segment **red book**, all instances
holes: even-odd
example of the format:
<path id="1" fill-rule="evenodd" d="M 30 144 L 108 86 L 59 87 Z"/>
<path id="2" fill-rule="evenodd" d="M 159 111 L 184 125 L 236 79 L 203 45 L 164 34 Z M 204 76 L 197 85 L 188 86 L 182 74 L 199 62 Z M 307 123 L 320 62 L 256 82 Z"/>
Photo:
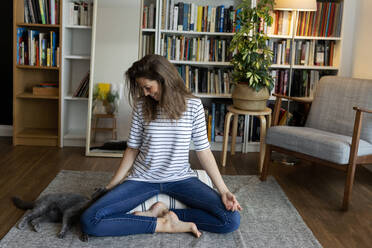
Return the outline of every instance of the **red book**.
<path id="1" fill-rule="evenodd" d="M 185 60 L 189 60 L 189 55 L 188 57 L 189 53 L 189 39 L 186 39 L 185 42 L 185 57 L 184 55 L 185 59 Z"/>
<path id="2" fill-rule="evenodd" d="M 39 46 L 38 42 L 39 43 L 37 39 L 35 42 L 36 50 L 35 48 L 36 52 L 36 66 L 40 66 L 40 62 L 39 64 L 40 61 Z"/>
<path id="3" fill-rule="evenodd" d="M 314 12 L 311 12 L 310 15 L 310 21 L 309 19 L 307 34 L 305 35 L 310 36 L 311 36 L 312 30 L 312 25 L 314 16 Z"/>
<path id="4" fill-rule="evenodd" d="M 335 13 L 335 3 L 331 3 L 331 11 L 330 15 L 329 24 L 327 36 L 328 37 L 332 36 L 333 32 L 334 15 Z"/>
<path id="5" fill-rule="evenodd" d="M 275 21 L 276 19 L 275 23 L 274 34 L 278 34 L 278 30 L 279 20 L 279 11 L 275 11 Z"/>
<path id="6" fill-rule="evenodd" d="M 324 11 L 324 17 L 322 25 L 322 35 L 320 36 L 325 37 L 326 35 L 325 31 L 326 33 L 327 20 L 328 16 L 329 6 L 330 3 L 326 2 L 324 8 L 325 8 Z"/>
<path id="7" fill-rule="evenodd" d="M 300 36 L 298 35 L 300 35 L 301 25 L 302 22 L 301 22 L 303 14 L 303 12 L 297 12 L 299 13 L 298 18 L 297 30 L 296 35 Z"/>
<path id="8" fill-rule="evenodd" d="M 329 66 L 333 66 L 333 62 L 334 50 L 334 41 L 332 41 L 330 42 L 330 46 L 329 61 Z"/>

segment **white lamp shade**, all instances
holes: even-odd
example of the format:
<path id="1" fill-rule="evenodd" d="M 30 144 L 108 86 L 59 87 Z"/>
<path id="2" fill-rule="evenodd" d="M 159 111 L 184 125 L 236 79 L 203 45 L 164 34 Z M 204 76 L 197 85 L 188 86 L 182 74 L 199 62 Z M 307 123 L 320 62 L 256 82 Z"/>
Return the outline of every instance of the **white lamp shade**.
<path id="1" fill-rule="evenodd" d="M 275 0 L 274 10 L 288 10 L 307 11 L 316 11 L 317 9 L 317 7 L 316 0 Z"/>

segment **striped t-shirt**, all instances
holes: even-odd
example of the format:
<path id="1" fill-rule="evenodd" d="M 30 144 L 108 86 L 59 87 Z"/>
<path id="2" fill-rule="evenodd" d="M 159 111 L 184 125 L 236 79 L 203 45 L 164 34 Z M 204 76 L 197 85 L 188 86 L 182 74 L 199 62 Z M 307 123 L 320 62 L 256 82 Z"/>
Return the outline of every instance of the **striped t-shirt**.
<path id="1" fill-rule="evenodd" d="M 139 149 L 139 153 L 134 162 L 132 170 L 126 179 L 131 180 L 154 182 L 165 182 L 176 181 L 196 176 L 195 172 L 190 168 L 189 159 L 189 153 L 190 143 L 192 139 L 196 151 L 200 151 L 210 147 L 207 137 L 204 109 L 201 100 L 196 98 L 186 99 L 187 103 L 187 109 L 179 120 L 171 120 L 167 119 L 159 112 L 156 119 L 148 124 L 144 121 L 141 102 L 139 102 L 133 111 L 132 121 L 127 146 L 131 148 Z"/>

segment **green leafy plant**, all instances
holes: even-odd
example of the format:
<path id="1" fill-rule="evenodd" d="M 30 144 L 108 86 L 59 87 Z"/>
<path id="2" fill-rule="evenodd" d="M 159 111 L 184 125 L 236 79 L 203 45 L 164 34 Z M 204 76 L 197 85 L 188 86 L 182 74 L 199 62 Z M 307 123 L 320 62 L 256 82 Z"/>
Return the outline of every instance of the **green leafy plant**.
<path id="1" fill-rule="evenodd" d="M 97 106 L 104 106 L 105 108 L 106 113 L 111 114 L 115 113 L 118 109 L 118 101 L 120 100 L 120 96 L 118 91 L 111 89 L 107 93 L 101 92 L 98 86 L 99 85 L 95 85 L 93 92 L 93 109 Z"/>
<path id="2" fill-rule="evenodd" d="M 119 93 L 116 91 L 113 92 L 111 89 L 107 94 L 106 99 L 109 103 L 115 103 L 115 101 L 119 99 Z"/>
<path id="3" fill-rule="evenodd" d="M 233 65 L 233 76 L 236 83 L 242 82 L 247 84 L 251 87 L 258 91 L 265 87 L 269 88 L 269 92 L 274 88 L 274 81 L 269 70 L 269 68 L 272 63 L 273 52 L 269 49 L 268 44 L 269 37 L 259 28 L 262 21 L 271 27 L 273 20 L 269 12 L 273 10 L 274 0 L 263 0 L 257 1 L 257 6 L 251 9 L 251 0 L 243 0 L 241 4 L 238 7 L 239 11 L 237 17 L 237 23 L 240 28 L 235 34 L 230 44 L 229 50 L 235 53 L 231 62 Z"/>

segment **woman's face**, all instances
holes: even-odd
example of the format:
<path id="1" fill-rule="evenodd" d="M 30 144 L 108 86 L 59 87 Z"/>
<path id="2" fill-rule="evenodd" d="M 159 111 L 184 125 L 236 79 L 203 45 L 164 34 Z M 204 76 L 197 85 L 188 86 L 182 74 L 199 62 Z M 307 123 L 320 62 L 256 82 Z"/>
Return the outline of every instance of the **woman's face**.
<path id="1" fill-rule="evenodd" d="M 146 78 L 140 77 L 141 78 L 137 78 L 136 80 L 140 88 L 142 88 L 143 91 L 145 96 L 149 96 L 148 95 L 154 99 L 154 100 L 159 101 L 160 99 L 161 92 L 160 91 L 160 87 L 159 83 L 155 80 L 151 80 Z"/>

